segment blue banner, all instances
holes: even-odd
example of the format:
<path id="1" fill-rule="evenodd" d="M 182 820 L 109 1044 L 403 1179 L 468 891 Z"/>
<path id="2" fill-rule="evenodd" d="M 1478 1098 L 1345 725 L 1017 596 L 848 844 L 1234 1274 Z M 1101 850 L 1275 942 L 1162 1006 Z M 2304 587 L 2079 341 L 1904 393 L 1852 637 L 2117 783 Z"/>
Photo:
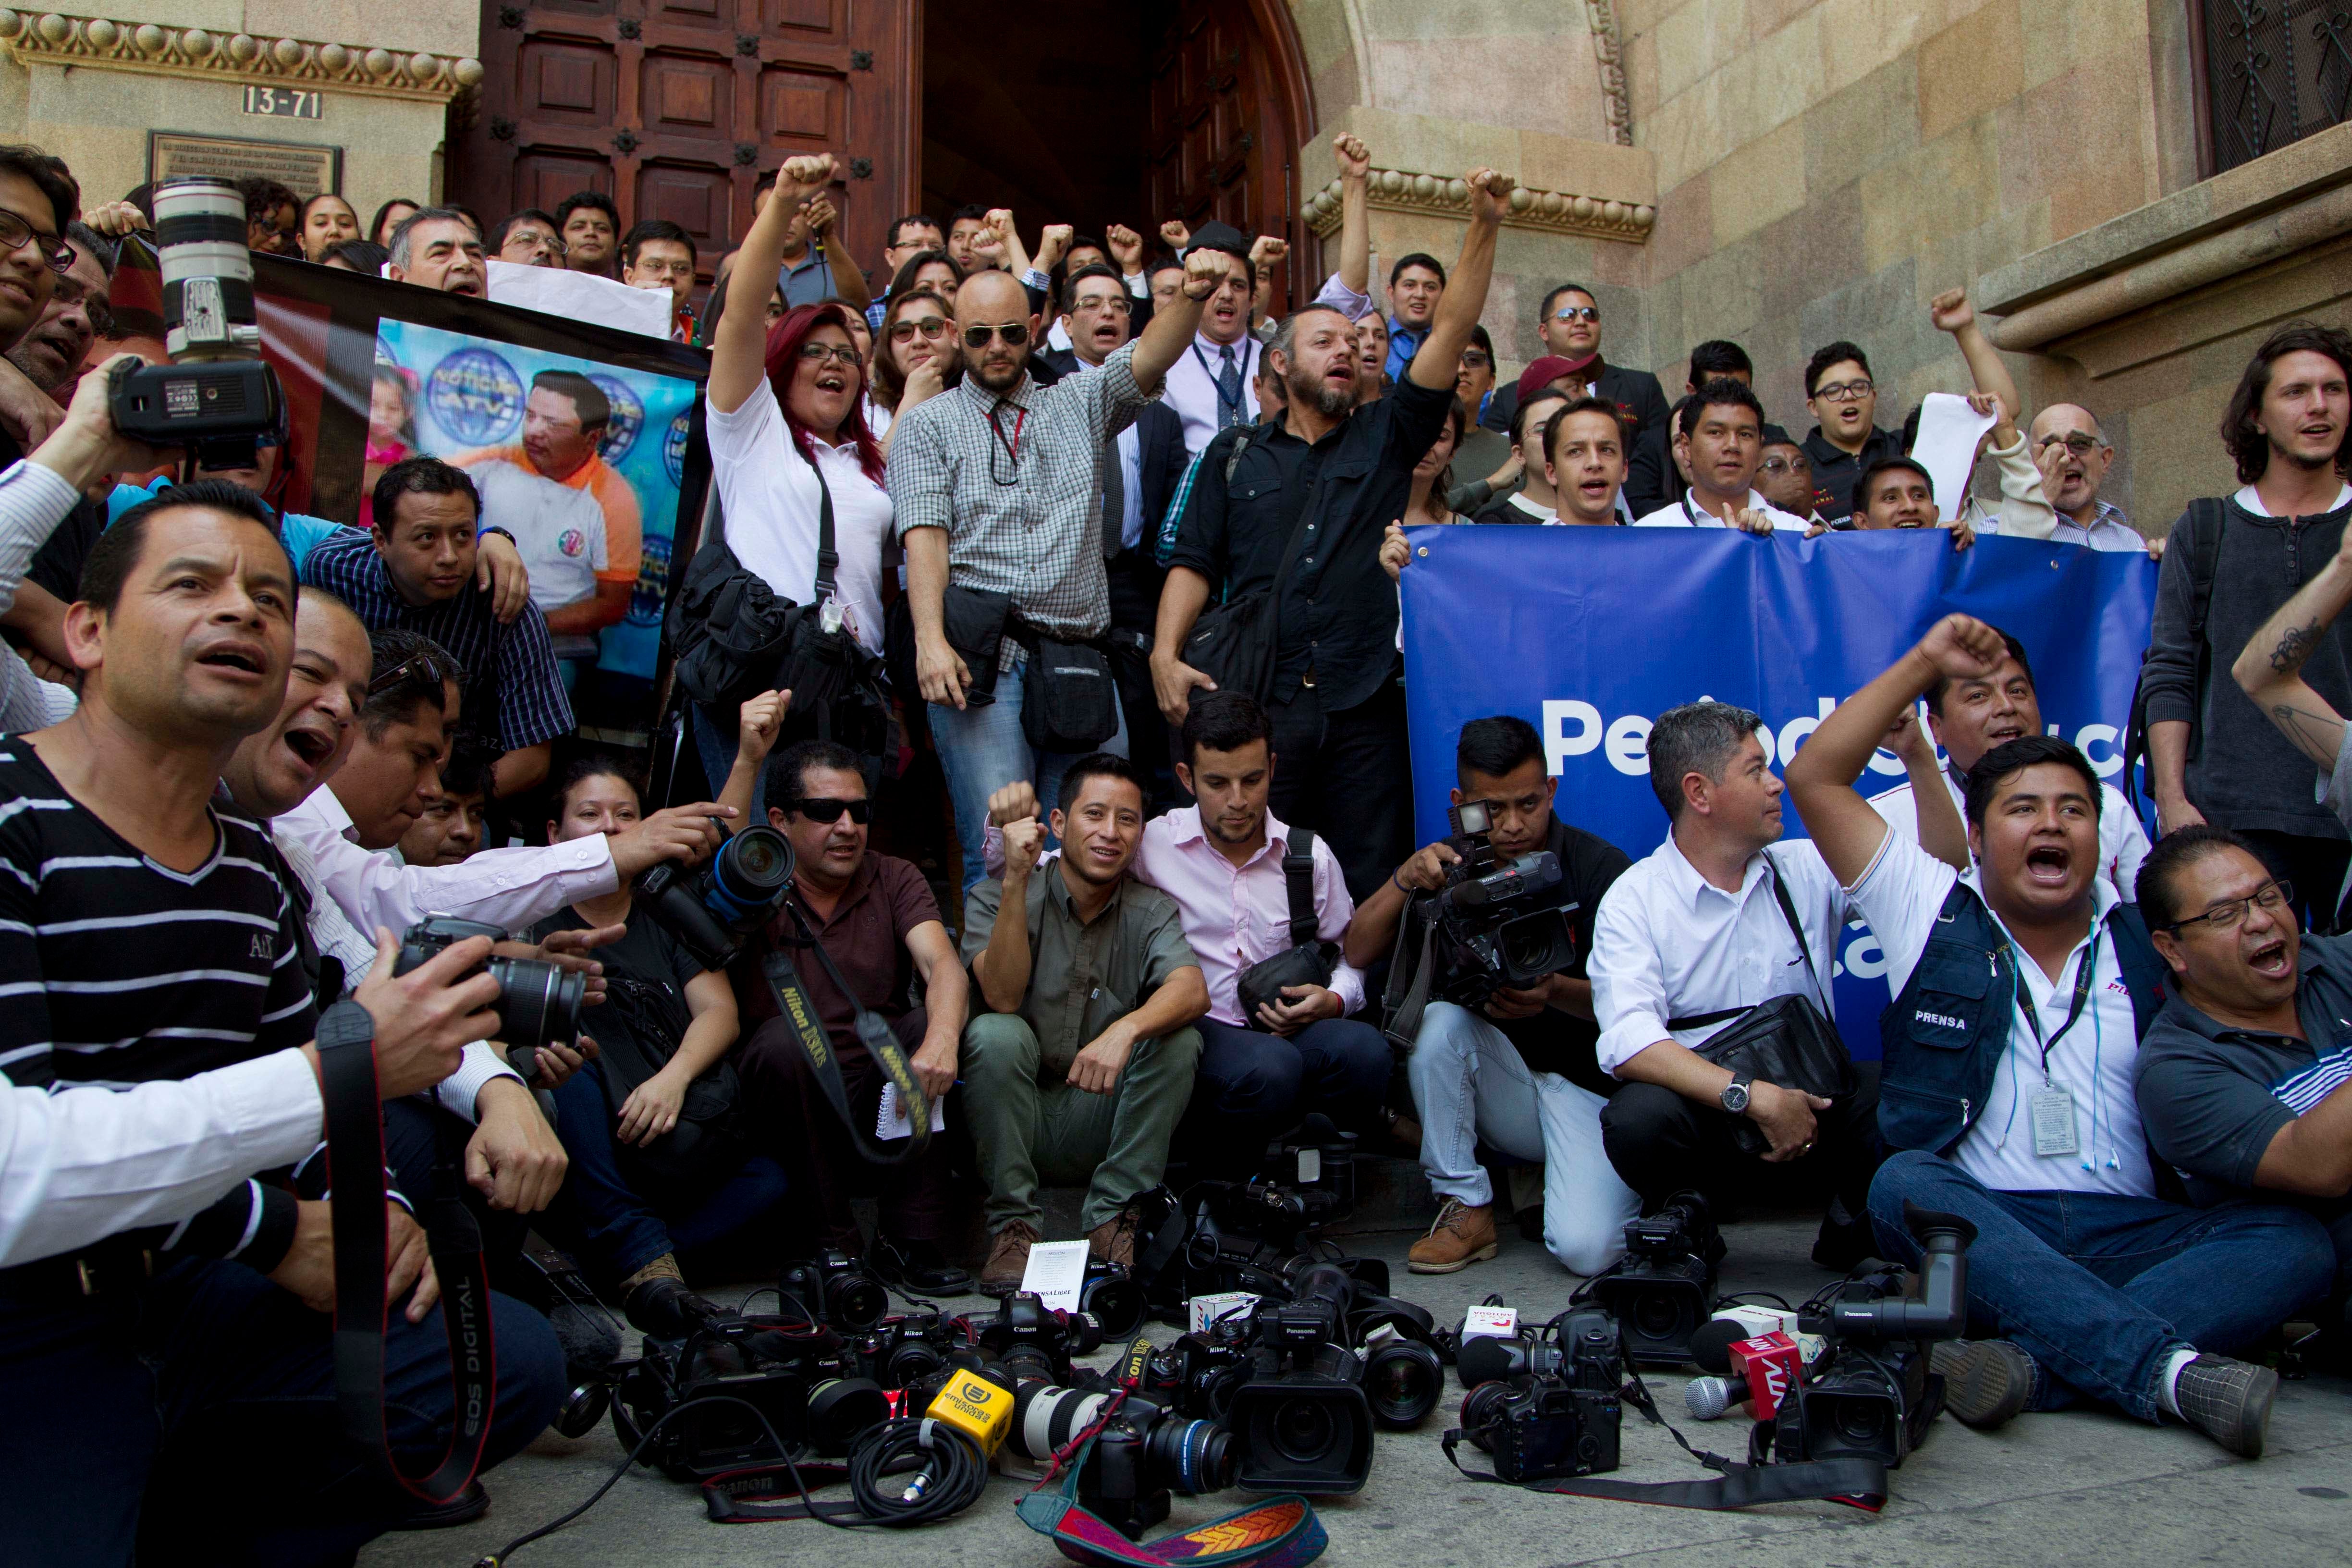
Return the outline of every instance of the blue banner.
<path id="1" fill-rule="evenodd" d="M 1656 713 L 1705 696 L 1757 710 L 1775 772 L 1838 701 L 1878 674 L 1943 614 L 1963 610 L 2012 634 L 2028 650 L 2046 729 L 2079 745 L 2104 777 L 2120 785 L 2122 739 L 2152 616 L 2158 572 L 2146 555 L 1991 537 L 1957 552 L 1944 532 L 1843 532 L 1811 540 L 1715 531 L 1432 526 L 1409 531 L 1412 556 L 1400 584 L 1418 843 L 1444 837 L 1456 738 L 1467 720 L 1503 712 L 1525 717 L 1544 739 L 1562 819 L 1612 841 L 1637 861 L 1664 840 L 1667 819 L 1649 784 L 1644 742 Z M 1857 921 L 1842 941 L 1835 993 L 1840 1030 L 1858 1059 L 1877 1057 L 1876 1016 L 1888 999 L 1875 939 Z M 1882 751 L 1860 786 L 1868 794 L 1903 782 L 1902 766 Z M 1790 837 L 1805 833 L 1791 803 L 1786 818 Z"/>

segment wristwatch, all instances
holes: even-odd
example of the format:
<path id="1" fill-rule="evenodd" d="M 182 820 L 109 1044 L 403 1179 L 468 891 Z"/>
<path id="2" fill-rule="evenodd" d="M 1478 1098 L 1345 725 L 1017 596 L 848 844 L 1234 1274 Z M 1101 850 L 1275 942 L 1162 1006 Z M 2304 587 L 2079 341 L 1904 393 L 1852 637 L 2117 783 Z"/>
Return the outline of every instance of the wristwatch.
<path id="1" fill-rule="evenodd" d="M 322 1053 L 342 1047 L 372 1045 L 374 1030 L 373 1020 L 366 1008 L 356 1001 L 346 999 L 334 1004 L 320 1016 L 316 1029 L 315 1043 Z"/>
<path id="2" fill-rule="evenodd" d="M 1736 1072 L 1730 1082 L 1724 1088 L 1718 1098 L 1721 1108 L 1733 1115 L 1744 1115 L 1749 1107 L 1752 1073 Z"/>

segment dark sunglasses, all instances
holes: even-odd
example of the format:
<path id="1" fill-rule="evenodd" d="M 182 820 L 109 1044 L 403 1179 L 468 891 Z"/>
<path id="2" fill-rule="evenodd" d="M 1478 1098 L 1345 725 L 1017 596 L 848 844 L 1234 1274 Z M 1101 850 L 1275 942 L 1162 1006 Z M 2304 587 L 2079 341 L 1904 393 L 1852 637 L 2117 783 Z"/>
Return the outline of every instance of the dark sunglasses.
<path id="1" fill-rule="evenodd" d="M 963 329 L 961 336 L 965 346 L 975 349 L 984 348 L 992 337 L 1001 337 L 1007 345 L 1017 348 L 1025 344 L 1029 338 L 1029 328 L 1027 322 L 1013 322 L 997 326 L 977 325 Z"/>
<path id="2" fill-rule="evenodd" d="M 376 674 L 371 679 L 367 690 L 371 698 L 390 689 L 406 680 L 413 679 L 437 690 L 443 683 L 433 655 L 420 651 L 387 670 Z"/>
<path id="3" fill-rule="evenodd" d="M 847 800 L 827 797 L 803 799 L 787 808 L 816 823 L 829 825 L 836 822 L 845 812 L 856 825 L 865 826 L 870 822 L 871 804 L 869 800 Z"/>

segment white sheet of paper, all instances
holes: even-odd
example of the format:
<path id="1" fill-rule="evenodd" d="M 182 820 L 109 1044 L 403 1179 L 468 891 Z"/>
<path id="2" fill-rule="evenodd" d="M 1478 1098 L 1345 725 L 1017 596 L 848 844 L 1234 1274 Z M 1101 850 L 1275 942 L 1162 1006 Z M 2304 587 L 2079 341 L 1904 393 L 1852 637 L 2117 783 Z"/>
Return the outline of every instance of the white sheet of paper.
<path id="1" fill-rule="evenodd" d="M 896 1084 L 885 1083 L 877 1110 L 876 1135 L 878 1139 L 888 1140 L 911 1137 L 913 1129 L 910 1121 L 899 1101 Z M 934 1134 L 944 1131 L 944 1103 L 935 1099 L 930 1105 L 930 1130 Z"/>
<path id="2" fill-rule="evenodd" d="M 1953 394 L 1929 393 L 1924 400 L 1918 432 L 1910 455 L 1930 473 L 1940 518 L 1955 519 L 1965 506 L 1979 439 L 1997 422 L 1994 414 L 1976 415 L 1966 398 Z"/>
<path id="3" fill-rule="evenodd" d="M 1022 1291 L 1037 1294 L 1045 1308 L 1073 1310 L 1079 1310 L 1090 1246 L 1086 1240 L 1060 1242 L 1038 1242 L 1032 1246 L 1021 1287 Z"/>
<path id="4" fill-rule="evenodd" d="M 672 326 L 672 296 L 666 290 L 636 289 L 615 280 L 559 268 L 543 268 L 509 263 L 494 258 L 487 259 L 488 298 L 494 302 L 531 310 L 572 321 L 593 321 L 666 341 Z"/>

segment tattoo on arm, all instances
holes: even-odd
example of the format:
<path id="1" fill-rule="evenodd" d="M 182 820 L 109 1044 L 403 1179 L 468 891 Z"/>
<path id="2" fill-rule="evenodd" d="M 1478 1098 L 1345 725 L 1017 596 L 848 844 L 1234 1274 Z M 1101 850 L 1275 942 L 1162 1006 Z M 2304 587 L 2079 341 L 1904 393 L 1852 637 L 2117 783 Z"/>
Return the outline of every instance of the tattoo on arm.
<path id="1" fill-rule="evenodd" d="M 2289 627 L 2282 635 L 2270 658 L 2271 668 L 2275 673 L 2287 674 L 2298 669 L 2310 655 L 2317 642 L 2321 628 L 2320 623 L 2315 618 L 2301 626 Z"/>
<path id="2" fill-rule="evenodd" d="M 2342 745 L 2346 722 L 2331 711 L 2315 711 L 2284 703 L 2273 706 L 2270 712 L 2276 725 L 2302 752 L 2324 768 L 2333 766 Z"/>

